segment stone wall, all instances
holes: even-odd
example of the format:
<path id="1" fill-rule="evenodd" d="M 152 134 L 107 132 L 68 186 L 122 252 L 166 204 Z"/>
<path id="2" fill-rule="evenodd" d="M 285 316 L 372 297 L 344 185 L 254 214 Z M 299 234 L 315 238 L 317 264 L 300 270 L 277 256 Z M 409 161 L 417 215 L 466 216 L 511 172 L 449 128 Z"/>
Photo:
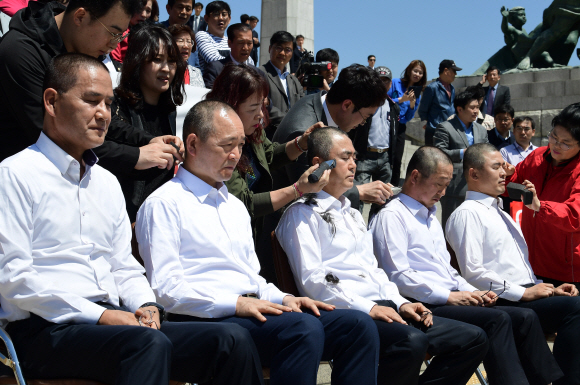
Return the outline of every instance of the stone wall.
<path id="1" fill-rule="evenodd" d="M 580 102 L 580 67 L 568 67 L 561 69 L 550 69 L 534 70 L 518 73 L 502 74 L 500 84 L 510 87 L 511 103 L 515 110 L 515 115 L 529 115 L 535 119 L 536 127 L 536 134 L 533 142 L 537 145 L 544 145 L 548 142 L 544 139 L 551 128 L 552 118 L 564 108 L 573 103 Z M 424 135 L 423 124 L 416 113 L 415 117 L 407 126 L 407 136 L 415 144 L 424 144 Z M 453 84 L 457 92 L 464 90 L 468 86 L 475 85 L 481 80 L 481 76 L 458 76 Z"/>

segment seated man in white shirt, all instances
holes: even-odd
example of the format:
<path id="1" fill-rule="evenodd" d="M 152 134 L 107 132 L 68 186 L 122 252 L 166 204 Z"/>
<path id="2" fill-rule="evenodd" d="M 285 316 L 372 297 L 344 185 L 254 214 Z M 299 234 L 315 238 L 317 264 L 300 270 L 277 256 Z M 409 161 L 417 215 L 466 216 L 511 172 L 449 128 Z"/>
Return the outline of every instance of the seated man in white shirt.
<path id="1" fill-rule="evenodd" d="M 350 201 L 342 195 L 353 186 L 356 165 L 354 147 L 347 134 L 337 128 L 327 127 L 315 130 L 309 137 L 308 156 L 310 165 L 333 159 L 337 162 L 337 167 L 331 171 L 329 182 L 319 194 L 311 194 L 299 200 L 286 211 L 275 232 L 288 257 L 299 291 L 312 298 L 330 303 L 339 308 L 359 310 L 370 315 L 374 320 L 379 333 L 380 350 L 378 384 L 403 384 L 466 384 L 487 351 L 487 340 L 482 329 L 464 323 L 431 316 L 430 312 L 420 303 L 412 303 L 400 296 L 397 288 L 378 267 L 373 251 L 372 240 L 360 212 L 350 206 Z M 423 375 L 419 376 L 420 368 L 427 352 L 435 357 Z"/>
<path id="2" fill-rule="evenodd" d="M 380 265 L 398 287 L 403 296 L 425 303 L 435 315 L 461 321 L 481 327 L 487 334 L 489 341 L 489 351 L 483 361 L 491 384 L 549 384 L 563 375 L 546 344 L 538 318 L 532 310 L 513 307 L 488 307 L 494 304 L 497 298 L 496 293 L 480 291 L 463 279 L 451 265 L 442 228 L 436 217 L 436 204 L 445 193 L 446 188 L 452 179 L 453 165 L 451 158 L 437 147 L 425 146 L 416 150 L 409 163 L 402 192 L 382 208 L 371 221 L 370 226 L 374 241 L 374 251 Z"/>
<path id="3" fill-rule="evenodd" d="M 0 321 L 12 337 L 24 376 L 32 378 L 79 378 L 110 384 L 168 384 L 170 378 L 185 382 L 208 382 L 223 384 L 262 384 L 259 357 L 246 329 L 208 323 L 163 323 L 163 308 L 154 302 L 155 296 L 143 274 L 144 270 L 131 254 L 131 229 L 120 185 L 112 174 L 97 165 L 98 159 L 91 149 L 103 143 L 111 118 L 110 106 L 113 98 L 112 83 L 106 67 L 96 59 L 82 54 L 65 54 L 56 57 L 50 65 L 44 80 L 43 102 L 45 109 L 43 131 L 35 144 L 0 163 Z"/>
<path id="4" fill-rule="evenodd" d="M 305 298 L 297 298 L 282 292 L 259 275 L 260 267 L 254 248 L 250 217 L 244 204 L 234 196 L 229 194 L 223 182 L 230 178 L 239 160 L 246 137 L 241 120 L 229 105 L 218 101 L 202 101 L 194 106 L 185 117 L 183 135 L 186 151 L 185 160 L 175 178 L 151 194 L 138 212 L 136 230 L 141 255 L 144 259 L 148 278 L 157 297 L 170 313 L 170 320 L 212 321 L 228 324 L 237 324 L 247 329 L 253 337 L 263 365 L 270 367 L 272 384 L 315 384 L 320 360 L 333 360 L 332 384 L 376 384 L 378 345 L 376 328 L 369 317 L 361 312 L 346 310 L 333 310 L 334 306 L 328 305 Z"/>
<path id="5" fill-rule="evenodd" d="M 459 266 L 465 279 L 474 286 L 483 290 L 491 289 L 501 296 L 497 303 L 533 309 L 537 313 L 544 333 L 557 333 L 554 348 L 554 356 L 565 376 L 553 384 L 580 384 L 580 299 L 577 288 L 571 284 L 564 284 L 558 287 L 544 283 L 536 278 L 528 258 L 528 249 L 521 230 L 511 217 L 499 208 L 500 196 L 505 190 L 505 161 L 493 145 L 479 144 L 469 148 L 466 152 L 463 160 L 468 189 L 466 200 L 451 216 L 446 226 L 446 233 L 449 243 L 456 253 Z"/>

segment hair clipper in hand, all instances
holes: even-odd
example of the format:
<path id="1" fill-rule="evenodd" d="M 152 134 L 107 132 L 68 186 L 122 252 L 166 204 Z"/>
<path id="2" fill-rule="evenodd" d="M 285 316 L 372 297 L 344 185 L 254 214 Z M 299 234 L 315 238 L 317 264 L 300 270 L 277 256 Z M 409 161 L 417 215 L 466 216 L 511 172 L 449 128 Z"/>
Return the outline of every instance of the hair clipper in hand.
<path id="1" fill-rule="evenodd" d="M 507 186 L 508 193 L 510 198 L 516 201 L 521 201 L 523 196 L 523 204 L 528 205 L 532 204 L 533 200 L 533 193 L 527 189 L 526 189 L 524 185 L 511 182 Z"/>
<path id="2" fill-rule="evenodd" d="M 335 168 L 336 166 L 336 162 L 333 158 L 332 160 L 326 161 L 320 164 L 318 168 L 311 174 L 308 177 L 309 184 L 310 183 L 317 183 L 324 172 L 324 171 Z"/>

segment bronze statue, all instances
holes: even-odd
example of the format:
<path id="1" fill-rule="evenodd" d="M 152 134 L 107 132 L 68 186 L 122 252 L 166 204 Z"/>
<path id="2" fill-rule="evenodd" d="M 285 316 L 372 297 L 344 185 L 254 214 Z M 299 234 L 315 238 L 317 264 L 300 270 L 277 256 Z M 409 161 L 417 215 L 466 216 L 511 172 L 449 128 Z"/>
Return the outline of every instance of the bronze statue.
<path id="1" fill-rule="evenodd" d="M 474 75 L 483 74 L 489 66 L 493 65 L 498 67 L 503 73 L 514 69 L 525 70 L 531 68 L 548 68 L 566 66 L 571 58 L 579 38 L 580 20 L 580 0 L 554 0 L 550 6 L 543 12 L 543 20 L 529 35 L 523 27 L 526 22 L 525 8 L 521 7 L 515 7 L 511 9 L 501 8 L 502 20 L 501 26 L 506 45 L 502 48 L 477 70 Z"/>

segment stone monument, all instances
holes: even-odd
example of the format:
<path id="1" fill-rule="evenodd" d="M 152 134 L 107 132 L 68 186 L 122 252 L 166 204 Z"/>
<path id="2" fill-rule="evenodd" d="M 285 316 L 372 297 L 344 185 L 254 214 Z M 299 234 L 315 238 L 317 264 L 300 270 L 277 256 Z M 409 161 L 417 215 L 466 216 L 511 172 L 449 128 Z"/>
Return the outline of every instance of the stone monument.
<path id="1" fill-rule="evenodd" d="M 277 31 L 286 31 L 295 36 L 299 34 L 305 36 L 304 47 L 309 51 L 313 51 L 314 47 L 314 0 L 262 0 L 261 19 L 260 48 L 260 64 L 266 64 L 269 60 L 269 54 L 268 49 L 271 36 Z"/>
<path id="2" fill-rule="evenodd" d="M 544 10 L 542 21 L 529 35 L 523 27 L 526 22 L 525 8 L 521 7 L 515 7 L 511 9 L 501 8 L 502 21 L 501 27 L 506 45 L 484 63 L 473 75 L 479 75 L 484 74 L 489 66 L 497 66 L 503 73 L 507 73 L 535 68 L 549 68 L 562 67 L 567 65 L 579 40 L 580 30 L 580 0 L 553 0 L 549 7 Z"/>

